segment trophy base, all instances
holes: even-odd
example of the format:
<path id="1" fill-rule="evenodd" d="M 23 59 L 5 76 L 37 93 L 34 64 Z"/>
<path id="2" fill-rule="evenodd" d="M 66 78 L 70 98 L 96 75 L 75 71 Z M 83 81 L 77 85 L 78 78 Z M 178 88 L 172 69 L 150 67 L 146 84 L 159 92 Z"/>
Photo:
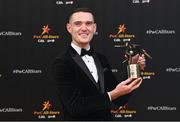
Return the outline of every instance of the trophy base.
<path id="1" fill-rule="evenodd" d="M 141 75 L 140 67 L 139 64 L 130 64 L 127 66 L 128 76 L 129 77 L 130 77 L 134 79 L 139 78 Z"/>

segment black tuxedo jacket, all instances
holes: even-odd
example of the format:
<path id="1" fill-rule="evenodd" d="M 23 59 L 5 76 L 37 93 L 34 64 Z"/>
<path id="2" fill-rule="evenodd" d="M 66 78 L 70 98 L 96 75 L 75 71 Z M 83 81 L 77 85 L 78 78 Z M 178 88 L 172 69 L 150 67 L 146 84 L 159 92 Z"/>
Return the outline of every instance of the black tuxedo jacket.
<path id="1" fill-rule="evenodd" d="M 116 79 L 111 71 L 111 68 L 107 60 L 103 55 L 96 53 L 94 54 L 93 58 L 94 58 L 98 73 L 98 77 L 99 77 L 98 83 L 96 83 L 93 77 L 79 54 L 70 46 L 67 50 L 67 51 L 60 55 L 55 58 L 53 65 L 53 72 L 55 79 L 57 82 L 57 92 L 60 99 L 61 107 L 61 111 L 63 115 L 63 120 L 111 120 L 112 118 L 110 112 L 111 109 L 113 105 L 109 98 L 107 92 L 113 90 L 116 86 L 118 84 Z M 127 101 L 127 99 L 122 99 L 122 98 L 117 101 L 114 101 L 120 105 L 124 105 Z"/>

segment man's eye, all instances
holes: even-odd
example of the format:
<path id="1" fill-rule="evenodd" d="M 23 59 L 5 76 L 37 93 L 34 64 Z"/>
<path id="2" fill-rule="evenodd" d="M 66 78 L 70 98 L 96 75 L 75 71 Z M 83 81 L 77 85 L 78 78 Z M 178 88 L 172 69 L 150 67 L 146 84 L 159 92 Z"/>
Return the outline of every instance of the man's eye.
<path id="1" fill-rule="evenodd" d="M 93 22 L 90 21 L 85 23 L 87 24 L 85 25 L 89 26 L 93 25 Z"/>
<path id="2" fill-rule="evenodd" d="M 77 26 L 81 26 L 82 24 L 83 23 L 78 21 L 73 23 Z"/>

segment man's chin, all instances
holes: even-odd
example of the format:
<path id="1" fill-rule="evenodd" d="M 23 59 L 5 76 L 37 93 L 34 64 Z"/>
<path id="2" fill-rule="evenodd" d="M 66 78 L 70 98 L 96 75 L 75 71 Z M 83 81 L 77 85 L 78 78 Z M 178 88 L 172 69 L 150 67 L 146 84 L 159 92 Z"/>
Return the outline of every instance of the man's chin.
<path id="1" fill-rule="evenodd" d="M 85 46 L 89 45 L 90 41 L 81 41 L 81 44 Z"/>
<path id="2" fill-rule="evenodd" d="M 88 39 L 81 39 L 81 42 L 85 44 L 87 44 L 91 41 Z"/>

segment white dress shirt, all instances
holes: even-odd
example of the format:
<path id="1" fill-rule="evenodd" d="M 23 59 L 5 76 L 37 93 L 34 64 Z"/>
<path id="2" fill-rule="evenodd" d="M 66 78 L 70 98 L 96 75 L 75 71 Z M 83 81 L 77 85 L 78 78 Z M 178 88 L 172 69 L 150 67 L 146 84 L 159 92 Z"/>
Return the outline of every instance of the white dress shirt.
<path id="1" fill-rule="evenodd" d="M 93 57 L 88 55 L 85 55 L 81 57 L 82 59 L 85 63 L 89 70 L 96 82 L 97 84 L 98 82 L 98 76 L 97 69 L 95 64 L 94 59 Z M 76 51 L 80 56 L 81 54 L 81 47 L 78 46 L 73 43 L 71 43 L 71 45 Z M 107 92 L 107 93 L 109 97 L 110 101 L 112 101 L 111 97 L 109 92 Z M 90 50 L 90 44 L 87 49 L 85 50 Z"/>
<path id="2" fill-rule="evenodd" d="M 96 83 L 98 82 L 98 76 L 97 69 L 95 64 L 94 59 L 93 57 L 88 55 L 85 55 L 81 57 L 84 62 L 88 68 L 94 79 L 95 79 Z M 81 54 L 81 47 L 79 47 L 73 43 L 71 43 L 71 45 L 76 51 L 80 56 Z M 89 47 L 85 50 L 90 50 L 90 46 L 87 46 Z"/>

